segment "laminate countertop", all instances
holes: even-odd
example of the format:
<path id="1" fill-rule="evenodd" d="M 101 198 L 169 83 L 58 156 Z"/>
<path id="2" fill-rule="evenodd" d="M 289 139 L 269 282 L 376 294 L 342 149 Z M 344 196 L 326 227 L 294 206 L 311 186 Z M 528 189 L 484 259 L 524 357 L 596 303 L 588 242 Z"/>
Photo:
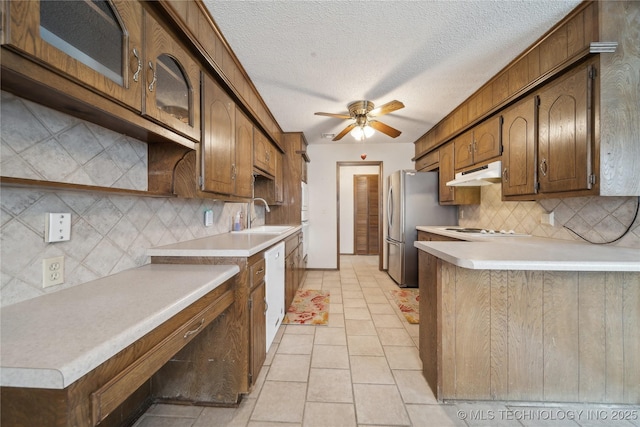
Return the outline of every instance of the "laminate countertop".
<path id="1" fill-rule="evenodd" d="M 59 389 L 65 388 L 238 273 L 238 265 L 179 265 L 149 264 L 66 289 L 7 306 L 1 309 L 2 334 L 1 339 L 0 382 L 1 386 Z"/>
<path id="2" fill-rule="evenodd" d="M 146 253 L 150 256 L 206 257 L 249 257 L 275 244 L 302 229 L 301 225 L 294 225 L 288 230 L 278 233 L 258 233 L 236 232 L 225 233 L 211 236 L 148 249 Z"/>
<path id="3" fill-rule="evenodd" d="M 415 241 L 414 246 L 443 260 L 457 266 L 470 269 L 499 270 L 537 270 L 560 271 L 640 271 L 640 249 L 620 247 L 529 236 L 521 237 L 490 237 L 478 236 L 446 230 L 442 227 L 430 226 L 418 226 L 417 230 L 459 239 L 465 241 Z"/>

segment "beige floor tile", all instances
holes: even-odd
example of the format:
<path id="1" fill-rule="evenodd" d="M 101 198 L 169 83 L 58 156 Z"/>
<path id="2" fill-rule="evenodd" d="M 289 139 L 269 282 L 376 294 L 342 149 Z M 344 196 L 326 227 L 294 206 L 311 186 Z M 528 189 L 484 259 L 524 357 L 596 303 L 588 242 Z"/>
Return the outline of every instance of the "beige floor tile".
<path id="1" fill-rule="evenodd" d="M 270 366 L 264 365 L 262 369 L 261 369 L 255 382 L 249 393 L 248 393 L 246 397 L 256 399 L 259 394 L 269 372 Z"/>
<path id="2" fill-rule="evenodd" d="M 349 370 L 343 369 L 334 369 L 312 368 L 310 373 L 307 394 L 307 401 L 331 402 L 338 403 L 353 403 L 351 376 Z"/>
<path id="3" fill-rule="evenodd" d="M 369 304 L 384 304 L 389 302 L 385 296 L 375 295 L 371 296 L 365 295 L 365 301 Z"/>
<path id="4" fill-rule="evenodd" d="M 352 355 L 379 356 L 384 356 L 384 351 L 377 336 L 359 336 L 348 336 L 347 341 L 349 354 Z"/>
<path id="5" fill-rule="evenodd" d="M 354 394 L 357 420 L 359 424 L 372 424 L 393 426 L 396 425 L 401 425 L 405 426 L 410 424 L 410 420 L 397 388 L 395 385 L 354 384 Z"/>
<path id="6" fill-rule="evenodd" d="M 249 420 L 257 399 L 243 399 L 237 408 L 228 408 L 206 407 L 203 410 L 200 416 L 192 427 L 217 427 L 221 426 L 230 427 L 246 427 Z"/>
<path id="7" fill-rule="evenodd" d="M 345 321 L 343 313 L 335 313 L 329 315 L 329 322 L 327 326 L 331 328 L 345 328 Z"/>
<path id="8" fill-rule="evenodd" d="M 269 370 L 266 380 L 269 381 L 289 381 L 306 382 L 308 378 L 311 360 L 311 355 L 283 354 L 276 354 Z"/>
<path id="9" fill-rule="evenodd" d="M 343 303 L 344 307 L 353 308 L 367 308 L 366 302 L 361 298 L 343 298 Z"/>
<path id="10" fill-rule="evenodd" d="M 436 404 L 438 403 L 433 393 L 420 370 L 392 370 L 393 375 L 402 397 L 403 401 L 408 404 Z"/>
<path id="11" fill-rule="evenodd" d="M 334 303 L 330 302 L 329 307 L 329 313 L 332 314 L 340 314 L 344 313 L 344 309 L 343 304 L 338 303 Z"/>
<path id="12" fill-rule="evenodd" d="M 414 342 L 405 329 L 389 328 L 377 328 L 378 336 L 382 345 L 385 346 L 410 346 L 414 345 Z"/>
<path id="13" fill-rule="evenodd" d="M 458 417 L 457 408 L 452 405 L 406 405 L 407 412 L 408 412 L 413 426 L 427 426 L 450 427 L 467 427 L 466 423 Z"/>
<path id="14" fill-rule="evenodd" d="M 315 328 L 309 325 L 301 325 L 291 324 L 289 325 L 283 325 L 285 328 L 283 336 L 288 335 L 315 335 Z"/>
<path id="15" fill-rule="evenodd" d="M 350 356 L 352 383 L 375 384 L 394 384 L 394 380 L 393 375 L 387 363 L 386 358 L 373 356 Z"/>
<path id="16" fill-rule="evenodd" d="M 344 305 L 344 315 L 345 319 L 350 320 L 370 320 L 371 316 L 367 307 L 366 306 L 362 307 L 351 307 Z M 345 301 L 349 301 L 346 298 Z"/>
<path id="17" fill-rule="evenodd" d="M 376 314 L 372 315 L 372 319 L 376 328 L 400 328 L 404 329 L 403 323 L 400 320 L 396 314 Z"/>
<path id="18" fill-rule="evenodd" d="M 368 304 L 368 307 L 371 314 L 381 314 L 394 315 L 396 314 L 392 306 L 387 302 L 383 304 L 376 303 L 372 304 Z"/>
<path id="19" fill-rule="evenodd" d="M 420 358 L 418 349 L 414 346 L 409 347 L 389 346 L 384 348 L 384 351 L 391 369 L 397 369 L 420 370 L 423 368 L 422 362 Z"/>
<path id="20" fill-rule="evenodd" d="M 359 286 L 357 286 L 358 290 L 345 290 L 345 286 L 343 286 L 342 291 L 343 300 L 344 299 L 358 299 L 363 300 L 364 296 L 362 291 L 361 291 Z"/>
<path id="21" fill-rule="evenodd" d="M 345 319 L 345 324 L 347 336 L 358 335 L 377 335 L 375 327 L 372 320 Z"/>
<path id="22" fill-rule="evenodd" d="M 316 402 L 306 402 L 303 424 L 304 427 L 356 427 L 355 409 L 353 404 Z"/>
<path id="23" fill-rule="evenodd" d="M 301 423 L 303 415 L 307 384 L 305 383 L 266 381 L 258 398 L 253 412 L 251 416 L 251 421 L 263 421 L 284 422 Z"/>
<path id="24" fill-rule="evenodd" d="M 277 350 L 277 354 L 311 354 L 313 345 L 314 336 L 306 334 L 295 334 L 285 333 Z M 314 327 L 309 325 L 300 326 L 296 327 L 302 330 L 306 328 L 314 331 Z M 291 326 L 287 327 L 291 329 Z"/>
<path id="25" fill-rule="evenodd" d="M 346 345 L 346 332 L 344 328 L 317 328 L 315 337 L 314 345 Z"/>
<path id="26" fill-rule="evenodd" d="M 134 427 L 192 427 L 195 419 L 191 418 L 169 417 L 157 416 L 145 414 L 134 424 Z"/>
<path id="27" fill-rule="evenodd" d="M 350 369 L 347 346 L 339 346 L 315 345 L 313 351 L 311 363 L 311 367 L 316 368 Z"/>

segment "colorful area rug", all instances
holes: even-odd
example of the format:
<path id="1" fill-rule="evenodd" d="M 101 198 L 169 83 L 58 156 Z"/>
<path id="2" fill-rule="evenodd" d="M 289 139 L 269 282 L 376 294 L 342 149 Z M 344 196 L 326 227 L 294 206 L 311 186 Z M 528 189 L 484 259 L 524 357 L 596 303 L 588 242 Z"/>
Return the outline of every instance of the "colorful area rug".
<path id="1" fill-rule="evenodd" d="M 297 291 L 292 303 L 287 312 L 283 321 L 284 324 L 327 325 L 329 318 L 329 291 L 321 291 L 315 290 L 301 289 Z"/>
<path id="2" fill-rule="evenodd" d="M 391 290 L 391 294 L 397 305 L 407 320 L 411 324 L 419 324 L 419 289 L 405 289 Z"/>

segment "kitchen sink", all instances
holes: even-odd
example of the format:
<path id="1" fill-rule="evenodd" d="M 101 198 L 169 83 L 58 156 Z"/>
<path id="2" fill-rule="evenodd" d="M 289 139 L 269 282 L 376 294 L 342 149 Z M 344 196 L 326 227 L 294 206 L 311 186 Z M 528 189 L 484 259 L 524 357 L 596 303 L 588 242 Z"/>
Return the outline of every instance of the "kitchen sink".
<path id="1" fill-rule="evenodd" d="M 278 234 L 286 232 L 294 228 L 293 226 L 268 225 L 262 225 L 264 226 L 259 226 L 238 231 L 232 231 L 232 233 L 241 234 Z"/>

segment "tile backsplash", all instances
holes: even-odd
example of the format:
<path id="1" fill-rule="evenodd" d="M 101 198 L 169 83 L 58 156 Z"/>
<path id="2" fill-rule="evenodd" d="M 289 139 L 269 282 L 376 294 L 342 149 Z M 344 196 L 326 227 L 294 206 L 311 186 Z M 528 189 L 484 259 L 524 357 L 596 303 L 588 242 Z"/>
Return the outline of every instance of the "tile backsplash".
<path id="1" fill-rule="evenodd" d="M 638 197 L 579 197 L 523 202 L 505 202 L 501 200 L 501 184 L 491 184 L 481 188 L 481 204 L 460 207 L 461 215 L 459 225 L 469 227 L 483 227 L 500 230 L 513 230 L 517 232 L 530 234 L 535 236 L 566 240 L 575 240 L 584 241 L 577 234 L 582 236 L 591 242 L 600 244 L 619 238 L 631 224 L 629 232 L 622 238 L 611 244 L 619 246 L 640 248 L 640 218 L 634 218 L 639 201 Z M 541 224 L 541 215 L 550 212 L 554 212 L 554 226 Z"/>
<path id="2" fill-rule="evenodd" d="M 231 229 L 231 218 L 238 211 L 246 212 L 247 204 L 194 199 L 160 198 L 78 191 L 59 191 L 34 188 L 3 186 L 0 195 L 0 304 L 4 306 L 149 263 L 146 248 L 224 233 Z M 0 175 L 141 190 L 147 190 L 147 147 L 145 143 L 24 100 L 2 91 L 2 113 L 0 127 Z M 72 217 L 71 241 L 57 243 L 44 243 L 44 221 L 47 212 L 70 212 Z M 42 259 L 63 255 L 65 259 L 65 284 L 42 289 Z M 204 211 L 213 210 L 214 224 L 210 227 L 204 227 Z M 255 225 L 264 224 L 264 209 L 257 205 Z"/>

